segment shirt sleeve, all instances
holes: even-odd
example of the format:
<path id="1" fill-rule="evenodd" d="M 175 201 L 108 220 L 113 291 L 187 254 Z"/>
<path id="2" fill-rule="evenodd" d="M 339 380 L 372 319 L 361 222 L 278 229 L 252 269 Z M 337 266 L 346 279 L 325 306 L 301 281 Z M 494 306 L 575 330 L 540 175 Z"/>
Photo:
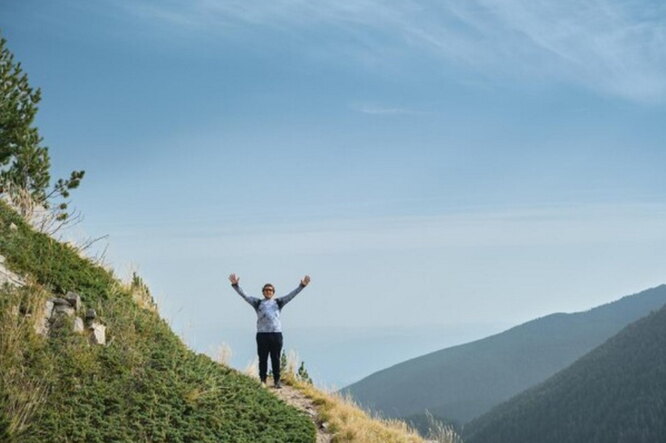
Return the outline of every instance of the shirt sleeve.
<path id="1" fill-rule="evenodd" d="M 299 293 L 306 287 L 300 284 L 299 285 L 299 286 L 288 294 L 282 297 L 276 299 L 276 301 L 280 309 L 290 301 Z"/>
<path id="2" fill-rule="evenodd" d="M 254 308 L 257 309 L 258 306 L 261 300 L 257 298 L 247 296 L 242 289 L 238 284 L 231 285 L 239 295 L 248 303 Z"/>

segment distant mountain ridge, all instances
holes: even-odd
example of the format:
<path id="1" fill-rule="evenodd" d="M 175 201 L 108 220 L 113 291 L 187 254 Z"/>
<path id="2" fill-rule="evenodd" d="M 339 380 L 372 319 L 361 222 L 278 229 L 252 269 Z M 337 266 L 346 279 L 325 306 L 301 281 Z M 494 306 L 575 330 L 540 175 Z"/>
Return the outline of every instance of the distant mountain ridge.
<path id="1" fill-rule="evenodd" d="M 445 349 L 412 359 L 375 373 L 343 389 L 362 405 L 389 417 L 403 417 L 423 413 L 427 408 L 431 413 L 462 423 L 467 422 L 522 391 L 543 381 L 601 344 L 629 324 L 666 304 L 666 285 L 661 285 L 582 312 L 569 314 L 557 313 L 533 320 L 498 334 L 473 342 Z"/>
<path id="2" fill-rule="evenodd" d="M 595 442 L 645 443 L 666 441 L 666 307 L 629 325 L 613 337 L 546 381 L 518 395 L 465 426 L 465 441 L 469 443 L 516 443 L 523 442 L 558 443 Z"/>

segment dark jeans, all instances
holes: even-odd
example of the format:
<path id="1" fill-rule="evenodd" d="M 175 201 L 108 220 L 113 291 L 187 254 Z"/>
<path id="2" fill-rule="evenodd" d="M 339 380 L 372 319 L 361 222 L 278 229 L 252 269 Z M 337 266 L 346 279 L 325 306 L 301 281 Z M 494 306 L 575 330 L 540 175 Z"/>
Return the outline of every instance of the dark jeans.
<path id="1" fill-rule="evenodd" d="M 278 382 L 280 379 L 280 358 L 283 342 L 283 337 L 281 332 L 259 332 L 256 336 L 258 357 L 259 359 L 259 374 L 261 381 L 265 382 L 267 375 L 267 366 L 268 356 L 270 353 L 274 382 Z"/>

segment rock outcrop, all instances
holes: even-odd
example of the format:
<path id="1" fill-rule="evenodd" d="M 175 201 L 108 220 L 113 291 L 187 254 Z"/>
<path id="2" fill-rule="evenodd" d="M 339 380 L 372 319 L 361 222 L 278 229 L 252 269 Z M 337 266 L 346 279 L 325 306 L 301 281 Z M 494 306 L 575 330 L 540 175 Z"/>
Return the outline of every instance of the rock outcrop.
<path id="1" fill-rule="evenodd" d="M 0 286 L 6 283 L 15 286 L 23 286 L 25 283 L 22 278 L 8 269 L 4 266 L 5 258 L 4 256 L 0 255 Z"/>
<path id="2" fill-rule="evenodd" d="M 35 324 L 35 328 L 38 333 L 44 336 L 49 336 L 52 330 L 65 324 L 71 323 L 73 330 L 78 333 L 87 333 L 92 344 L 106 345 L 106 326 L 98 320 L 94 309 L 87 309 L 84 319 L 79 315 L 83 310 L 83 304 L 79 294 L 72 292 L 68 292 L 64 297 L 50 298 L 45 301 L 43 308 Z"/>

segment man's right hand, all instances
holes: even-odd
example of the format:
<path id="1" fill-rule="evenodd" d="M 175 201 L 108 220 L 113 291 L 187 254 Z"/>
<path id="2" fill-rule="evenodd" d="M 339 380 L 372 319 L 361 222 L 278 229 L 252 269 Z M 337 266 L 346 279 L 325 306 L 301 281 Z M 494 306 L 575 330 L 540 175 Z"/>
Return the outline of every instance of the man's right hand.
<path id="1" fill-rule="evenodd" d="M 229 279 L 232 285 L 237 285 L 239 281 L 239 279 L 234 272 L 229 277 Z"/>

